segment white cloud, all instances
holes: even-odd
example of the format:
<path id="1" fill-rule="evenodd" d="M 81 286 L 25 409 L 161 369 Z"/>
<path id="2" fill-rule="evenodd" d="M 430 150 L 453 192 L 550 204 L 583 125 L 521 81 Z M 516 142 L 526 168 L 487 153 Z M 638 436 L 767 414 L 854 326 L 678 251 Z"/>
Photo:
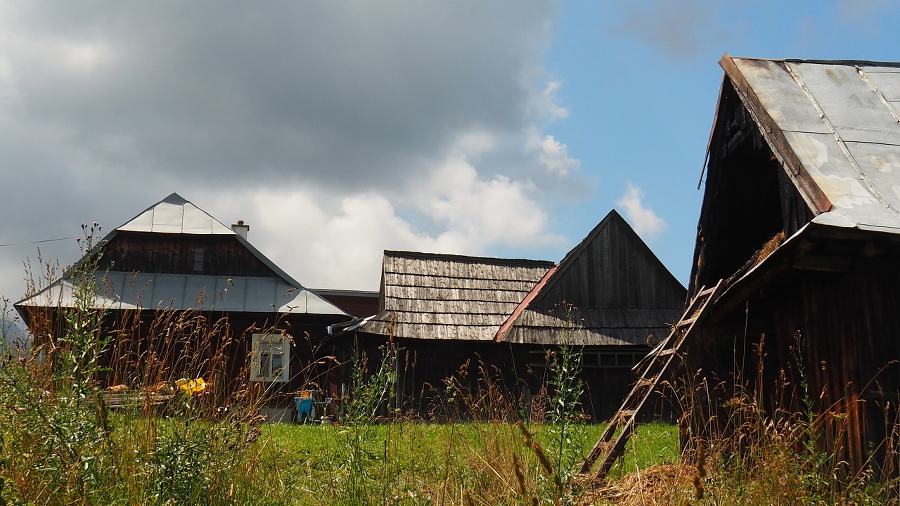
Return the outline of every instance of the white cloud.
<path id="1" fill-rule="evenodd" d="M 278 265 L 304 285 L 315 288 L 378 289 L 383 249 L 482 255 L 493 246 L 501 245 L 525 248 L 559 244 L 562 239 L 547 230 L 548 219 L 538 202 L 528 196 L 528 186 L 500 175 L 490 180 L 481 179 L 474 168 L 461 158 L 449 160 L 414 184 L 415 190 L 408 191 L 408 204 L 415 215 L 435 225 L 432 232 L 421 230 L 403 217 L 387 197 L 375 192 L 354 193 L 333 200 L 331 195 L 323 194 L 313 187 L 250 191 L 244 194 L 216 191 L 193 198 L 194 203 L 204 208 L 203 201 L 212 203 L 205 209 L 222 221 L 242 219 L 250 226 L 249 240 Z M 225 217 L 223 209 L 234 215 Z"/>
<path id="2" fill-rule="evenodd" d="M 281 268 L 306 287 L 376 290 L 379 282 L 382 253 L 383 249 L 430 249 L 437 243 L 435 239 L 414 230 L 411 225 L 398 217 L 391 203 L 385 198 L 374 193 L 362 193 L 345 196 L 334 203 L 325 195 L 313 188 L 292 188 L 281 190 L 254 191 L 244 195 L 218 192 L 207 197 L 218 199 L 214 207 L 235 209 L 234 202 L 241 202 L 241 217 L 250 227 L 248 240 Z"/>
<path id="3" fill-rule="evenodd" d="M 578 160 L 568 157 L 568 147 L 557 140 L 551 135 L 546 135 L 542 137 L 536 135 L 529 144 L 531 147 L 537 151 L 539 159 L 542 165 L 548 173 L 563 178 L 572 174 L 579 166 Z"/>
<path id="4" fill-rule="evenodd" d="M 643 191 L 639 188 L 629 183 L 626 192 L 616 203 L 616 205 L 624 208 L 625 216 L 640 236 L 649 242 L 657 237 L 666 230 L 667 226 L 666 222 L 660 217 L 649 207 L 644 205 L 642 201 L 644 197 Z"/>
<path id="5" fill-rule="evenodd" d="M 547 121 L 551 121 L 568 118 L 569 114 L 568 109 L 561 105 L 556 93 L 562 86 L 562 82 L 558 80 L 549 80 L 543 90 L 535 90 L 532 95 L 531 102 L 532 113 L 537 118 Z"/>
<path id="6" fill-rule="evenodd" d="M 501 175 L 488 179 L 481 178 L 475 169 L 462 154 L 450 157 L 435 169 L 418 187 L 415 205 L 420 212 L 445 226 L 449 233 L 458 234 L 466 238 L 472 251 L 484 251 L 488 246 L 498 244 L 521 247 L 554 244 L 560 239 L 546 230 L 548 218 L 538 202 L 530 195 L 536 190 L 529 182 L 516 181 Z"/>

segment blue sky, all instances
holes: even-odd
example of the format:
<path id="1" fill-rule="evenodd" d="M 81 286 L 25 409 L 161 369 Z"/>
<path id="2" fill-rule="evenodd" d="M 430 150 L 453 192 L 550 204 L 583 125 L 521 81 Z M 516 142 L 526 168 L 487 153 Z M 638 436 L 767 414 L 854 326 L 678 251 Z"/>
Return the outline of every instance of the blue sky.
<path id="1" fill-rule="evenodd" d="M 561 2 L 551 45 L 544 56 L 548 72 L 561 82 L 555 96 L 570 115 L 547 126 L 547 131 L 566 145 L 569 156 L 579 161 L 580 170 L 596 182 L 595 194 L 576 205 L 560 205 L 555 224 L 571 238 L 587 232 L 613 205 L 627 215 L 618 203 L 630 184 L 643 192 L 642 202 L 667 224 L 662 232 L 642 234 L 656 254 L 684 284 L 689 275 L 702 191 L 697 189 L 723 71 L 717 63 L 725 51 L 734 56 L 769 58 L 898 60 L 900 45 L 895 28 L 900 20 L 900 2 L 859 1 L 789 2 L 761 1 L 697 1 L 668 2 L 658 1 Z M 634 226 L 635 215 L 628 216 Z"/>
<path id="2" fill-rule="evenodd" d="M 25 291 L 23 260 L 36 258 L 36 248 L 66 266 L 80 255 L 73 239 L 39 242 L 79 235 L 81 223 L 100 222 L 108 231 L 175 191 L 227 225 L 243 218 L 250 226 L 250 242 L 302 283 L 311 288 L 377 289 L 383 249 L 561 260 L 613 207 L 625 216 L 680 281 L 687 282 L 702 191 L 696 190 L 722 75 L 717 62 L 724 52 L 744 57 L 896 61 L 900 2 L 883 0 L 798 2 L 670 0 L 612 1 L 512 0 L 427 3 L 411 0 L 387 0 L 377 3 L 302 2 L 285 4 L 227 1 L 134 3 L 0 0 L 0 144 L 1 166 L 0 293 L 16 301 Z"/>

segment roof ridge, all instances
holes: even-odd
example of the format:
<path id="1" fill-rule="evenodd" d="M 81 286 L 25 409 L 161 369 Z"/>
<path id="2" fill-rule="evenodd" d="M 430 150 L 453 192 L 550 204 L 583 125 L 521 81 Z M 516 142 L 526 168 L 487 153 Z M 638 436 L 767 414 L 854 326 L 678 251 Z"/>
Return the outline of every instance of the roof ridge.
<path id="1" fill-rule="evenodd" d="M 828 65 L 842 65 L 849 66 L 853 65 L 895 67 L 900 69 L 900 62 L 884 61 L 857 59 L 837 59 L 833 60 L 825 59 L 782 58 L 743 57 L 731 56 L 727 52 L 723 55 L 735 60 L 761 61 L 795 63 L 817 64 Z"/>
<path id="2" fill-rule="evenodd" d="M 518 264 L 531 264 L 537 266 L 551 266 L 556 264 L 553 261 L 518 258 L 503 258 L 444 253 L 437 253 L 395 250 L 384 250 L 383 254 L 386 257 L 405 258 L 426 260 L 431 259 L 437 260 L 460 261 L 472 261 L 505 265 Z"/>

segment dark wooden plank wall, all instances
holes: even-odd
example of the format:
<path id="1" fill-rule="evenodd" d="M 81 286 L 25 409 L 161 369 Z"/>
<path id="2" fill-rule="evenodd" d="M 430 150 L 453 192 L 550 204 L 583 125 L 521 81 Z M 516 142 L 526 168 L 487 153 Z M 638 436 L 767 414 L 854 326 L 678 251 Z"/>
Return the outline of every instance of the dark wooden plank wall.
<path id="1" fill-rule="evenodd" d="M 143 311 L 108 311 L 102 323 L 102 334 L 114 338 L 101 362 L 108 369 L 97 376 L 101 386 L 125 384 L 130 388 L 142 388 L 184 377 L 191 378 L 202 377 L 207 381 L 210 401 L 224 406 L 237 389 L 244 388 L 250 364 L 251 333 L 286 330 L 292 339 L 289 381 L 272 385 L 269 389 L 270 406 L 289 407 L 295 393 L 311 382 L 324 386 L 329 374 L 334 374 L 335 362 L 328 359 L 322 341 L 326 334 L 326 325 L 334 322 L 321 315 L 281 315 L 257 313 L 243 313 L 228 315 L 219 312 Z"/>
<path id="2" fill-rule="evenodd" d="M 246 276 L 275 277 L 276 274 L 233 236 L 227 235 L 204 235 L 125 232 L 119 231 L 104 249 L 100 267 L 118 271 L 131 272 L 182 274 L 198 274 L 218 276 Z M 203 270 L 195 270 L 195 251 L 199 248 L 203 249 Z"/>
<path id="3" fill-rule="evenodd" d="M 749 112 L 740 100 L 727 78 L 723 84 L 719 113 L 713 134 L 707 170 L 706 188 L 699 223 L 690 290 L 692 296 L 703 286 L 710 286 L 738 271 L 751 256 L 776 234 L 783 231 L 788 237 L 806 224 L 814 216 L 770 148 Z"/>
<path id="4" fill-rule="evenodd" d="M 565 271 L 557 272 L 558 281 L 552 286 L 548 286 L 529 307 L 551 309 L 563 300 L 578 307 L 591 308 L 633 309 L 676 308 L 684 306 L 685 289 L 675 279 L 648 251 L 633 232 L 626 229 L 616 221 L 600 230 L 597 238 L 585 245 L 585 249 L 567 267 Z M 653 327 L 659 325 L 658 321 L 647 321 L 646 326 Z"/>
<path id="5" fill-rule="evenodd" d="M 889 456 L 880 444 L 895 428 L 897 421 L 896 403 L 900 396 L 900 343 L 897 338 L 900 327 L 900 300 L 896 288 L 900 282 L 900 255 L 884 255 L 875 260 L 857 261 L 854 270 L 845 273 L 793 272 L 791 278 L 758 293 L 727 315 L 718 315 L 718 324 L 706 326 L 692 338 L 687 353 L 689 371 L 702 370 L 710 385 L 722 385 L 716 396 L 722 402 L 743 390 L 763 402 L 763 406 L 770 414 L 803 412 L 804 396 L 813 401 L 825 436 L 820 442 L 822 449 L 834 452 L 839 460 L 848 462 L 848 472 L 856 472 L 868 464 L 897 474 L 899 462 L 884 459 Z M 694 433 L 701 434 L 709 430 L 709 413 L 694 419 Z M 724 411 L 717 413 L 721 421 L 727 421 L 732 414 Z M 720 435 L 727 434 L 729 428 L 719 425 Z M 799 387 L 804 379 L 808 384 L 808 392 Z M 757 349 L 762 339 L 762 359 Z M 801 356 L 803 377 L 797 359 Z"/>
<path id="6" fill-rule="evenodd" d="M 402 412 L 433 420 L 444 420 L 454 417 L 469 419 L 479 416 L 498 416 L 504 413 L 516 419 L 528 410 L 522 403 L 538 395 L 547 379 L 545 366 L 535 364 L 543 361 L 548 348 L 544 346 L 489 342 L 469 342 L 414 339 L 400 339 L 392 341 L 399 351 L 398 376 Z M 592 421 L 603 421 L 614 413 L 636 378 L 630 367 L 584 367 L 581 374 L 585 390 L 582 399 L 582 410 Z M 476 414 L 453 404 L 464 402 L 460 397 L 448 403 L 447 379 L 455 377 L 463 387 L 473 392 L 486 389 L 486 379 L 506 396 L 504 404 L 486 405 L 496 400 L 481 399 L 481 413 Z M 355 346 L 370 359 L 369 369 L 376 368 L 388 340 L 367 334 L 356 335 Z M 344 344 L 335 347 L 335 352 L 349 365 L 354 344 L 346 335 Z M 647 413 L 648 418 L 666 412 L 660 405 L 654 405 Z M 627 352 L 646 353 L 647 347 L 626 347 Z M 345 366 L 341 382 L 349 383 L 350 368 Z M 611 350 L 596 346 L 584 348 L 589 351 Z M 615 351 L 622 351 L 624 347 L 616 346 Z"/>

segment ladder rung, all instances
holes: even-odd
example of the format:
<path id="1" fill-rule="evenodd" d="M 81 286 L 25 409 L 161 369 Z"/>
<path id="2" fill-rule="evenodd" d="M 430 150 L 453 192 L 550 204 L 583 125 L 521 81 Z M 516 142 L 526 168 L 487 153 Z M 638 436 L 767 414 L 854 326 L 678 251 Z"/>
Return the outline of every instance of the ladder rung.
<path id="1" fill-rule="evenodd" d="M 697 320 L 697 316 L 692 316 L 692 317 L 680 320 L 679 322 L 675 324 L 676 328 L 688 326 L 692 324 Z"/>
<path id="2" fill-rule="evenodd" d="M 648 386 L 652 386 L 656 378 L 654 377 L 650 378 L 646 378 L 642 377 L 636 382 L 635 387 L 638 388 L 642 388 Z"/>
<path id="3" fill-rule="evenodd" d="M 594 449 L 582 465 L 581 472 L 587 473 L 597 459 L 601 447 L 605 454 L 596 477 L 603 479 L 615 461 L 624 451 L 624 447 L 634 429 L 634 425 L 637 414 L 651 394 L 645 390 L 647 385 L 656 385 L 663 376 L 672 359 L 660 359 L 675 354 L 682 344 L 690 326 L 696 322 L 699 317 L 703 315 L 712 301 L 712 296 L 725 284 L 721 279 L 716 286 L 700 290 L 690 302 L 682 318 L 672 326 L 671 333 L 632 368 L 636 371 L 643 370 L 642 378 L 635 384 L 623 402 L 622 407 L 610 420 L 608 425 Z M 608 442 L 620 428 L 621 430 L 613 443 Z"/>
<path id="4" fill-rule="evenodd" d="M 703 290 L 702 290 L 696 295 L 695 300 L 700 298 L 701 297 L 708 297 L 709 295 L 713 293 L 716 288 L 716 286 L 712 286 L 714 287 L 707 288 Z"/>
<path id="5" fill-rule="evenodd" d="M 631 409 L 627 409 L 625 410 L 621 410 L 616 414 L 616 418 L 624 421 L 625 419 L 630 417 L 634 415 L 635 411 L 635 410 Z"/>

